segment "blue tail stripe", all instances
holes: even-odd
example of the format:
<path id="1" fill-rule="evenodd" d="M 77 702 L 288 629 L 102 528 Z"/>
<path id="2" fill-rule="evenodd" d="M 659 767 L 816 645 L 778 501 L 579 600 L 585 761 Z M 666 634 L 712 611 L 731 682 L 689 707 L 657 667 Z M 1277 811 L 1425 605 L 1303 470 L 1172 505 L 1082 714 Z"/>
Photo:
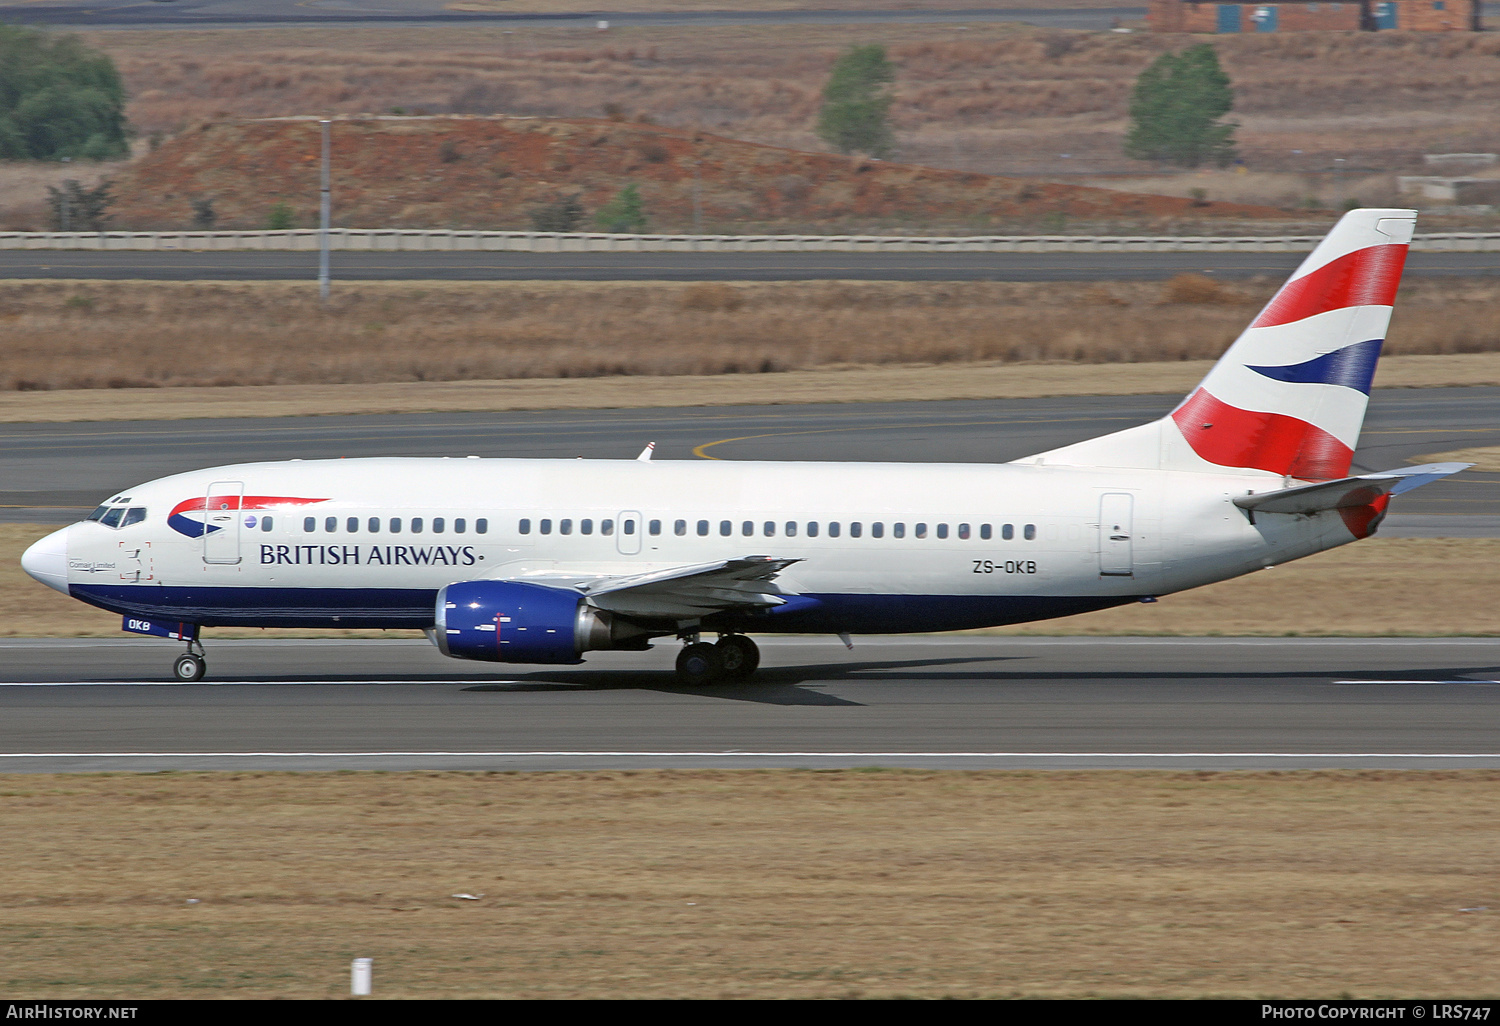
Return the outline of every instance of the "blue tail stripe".
<path id="1" fill-rule="evenodd" d="M 1299 364 L 1283 366 L 1248 366 L 1251 370 L 1273 379 L 1287 382 L 1332 384 L 1352 388 L 1369 395 L 1383 339 L 1374 339 L 1352 345 Z"/>

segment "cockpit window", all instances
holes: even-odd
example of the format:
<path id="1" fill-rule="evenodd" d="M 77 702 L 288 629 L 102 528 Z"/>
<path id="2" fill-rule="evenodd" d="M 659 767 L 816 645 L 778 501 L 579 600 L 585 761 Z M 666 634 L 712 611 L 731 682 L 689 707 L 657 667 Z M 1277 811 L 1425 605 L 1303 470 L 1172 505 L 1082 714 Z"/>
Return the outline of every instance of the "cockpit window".
<path id="1" fill-rule="evenodd" d="M 119 529 L 143 522 L 147 519 L 147 509 L 143 507 L 128 508 L 121 506 L 100 505 L 85 520 L 94 521 L 112 529 Z"/>

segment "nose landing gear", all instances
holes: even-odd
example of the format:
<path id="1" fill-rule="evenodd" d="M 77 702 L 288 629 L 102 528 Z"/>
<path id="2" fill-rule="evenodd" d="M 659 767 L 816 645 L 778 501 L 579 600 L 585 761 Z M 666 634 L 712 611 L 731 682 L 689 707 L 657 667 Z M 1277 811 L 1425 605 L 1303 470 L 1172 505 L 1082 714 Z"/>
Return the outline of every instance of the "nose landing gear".
<path id="1" fill-rule="evenodd" d="M 719 679 L 743 679 L 749 677 L 758 668 L 760 657 L 758 648 L 752 640 L 742 635 L 729 634 L 721 637 L 715 645 L 699 641 L 696 635 L 683 639 L 688 641 L 677 659 L 676 670 L 680 679 L 687 684 L 704 684 Z"/>
<path id="2" fill-rule="evenodd" d="M 188 643 L 188 651 L 178 657 L 173 663 L 173 675 L 179 681 L 185 683 L 196 683 L 202 680 L 206 672 L 206 661 L 202 644 L 194 637 Z"/>

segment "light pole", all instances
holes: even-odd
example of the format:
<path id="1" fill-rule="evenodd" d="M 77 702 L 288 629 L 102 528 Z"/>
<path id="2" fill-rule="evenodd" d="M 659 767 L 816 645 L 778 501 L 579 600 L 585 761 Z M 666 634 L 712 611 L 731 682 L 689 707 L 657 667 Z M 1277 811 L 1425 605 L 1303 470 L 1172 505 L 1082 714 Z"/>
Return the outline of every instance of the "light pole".
<path id="1" fill-rule="evenodd" d="M 701 159 L 694 159 L 693 211 L 694 235 L 702 235 L 701 184 Z"/>
<path id="2" fill-rule="evenodd" d="M 329 256 L 329 234 L 331 205 L 330 190 L 330 134 L 331 120 L 320 120 L 321 130 L 320 248 L 319 281 L 320 302 L 326 304 L 329 297 L 330 263 Z"/>

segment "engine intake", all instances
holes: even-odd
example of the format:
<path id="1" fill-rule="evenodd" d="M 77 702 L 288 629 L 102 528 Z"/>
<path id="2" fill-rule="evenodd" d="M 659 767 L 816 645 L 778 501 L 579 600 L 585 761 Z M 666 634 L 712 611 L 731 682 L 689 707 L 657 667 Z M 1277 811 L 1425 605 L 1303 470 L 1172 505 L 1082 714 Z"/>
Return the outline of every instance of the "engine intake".
<path id="1" fill-rule="evenodd" d="M 500 581 L 473 581 L 451 584 L 437 592 L 434 640 L 441 653 L 451 657 L 484 661 L 549 664 L 577 664 L 585 651 L 625 647 L 642 648 L 648 632 L 616 620 L 609 612 L 590 607 L 576 591 L 539 585 Z"/>

